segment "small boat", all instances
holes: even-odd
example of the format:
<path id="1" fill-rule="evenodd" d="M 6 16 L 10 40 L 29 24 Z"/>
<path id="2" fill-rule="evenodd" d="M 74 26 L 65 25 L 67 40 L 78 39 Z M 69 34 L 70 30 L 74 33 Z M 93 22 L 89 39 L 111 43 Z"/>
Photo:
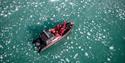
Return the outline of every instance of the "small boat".
<path id="1" fill-rule="evenodd" d="M 42 34 L 41 32 L 40 35 L 36 40 L 32 40 L 34 41 L 32 42 L 35 46 L 38 52 L 46 50 L 48 48 L 53 45 L 66 36 L 70 33 L 74 25 L 74 22 L 66 22 L 65 30 L 64 30 L 63 34 L 59 35 L 61 34 L 57 35 L 54 33 L 52 33 L 52 30 L 54 29 L 59 25 L 63 25 L 63 23 L 59 24 L 58 25 L 51 29 L 47 30 L 43 30 Z M 61 29 L 63 27 L 59 28 Z M 60 31 L 60 30 L 56 30 L 59 31 Z M 58 33 L 59 33 L 59 32 L 58 31 Z"/>

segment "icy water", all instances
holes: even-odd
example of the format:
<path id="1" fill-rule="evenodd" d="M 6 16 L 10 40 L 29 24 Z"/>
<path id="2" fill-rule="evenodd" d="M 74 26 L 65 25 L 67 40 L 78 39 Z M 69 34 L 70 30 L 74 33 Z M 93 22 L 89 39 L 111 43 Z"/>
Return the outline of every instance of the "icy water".
<path id="1" fill-rule="evenodd" d="M 125 63 L 125 1 L 123 0 L 0 0 L 0 63 Z M 74 29 L 72 31 L 69 35 L 50 48 L 39 54 L 35 51 L 33 46 L 32 44 L 32 40 L 38 37 L 40 32 L 44 29 L 48 29 L 51 28 L 60 22 L 64 21 L 62 20 L 72 21 L 76 22 L 75 23 Z"/>

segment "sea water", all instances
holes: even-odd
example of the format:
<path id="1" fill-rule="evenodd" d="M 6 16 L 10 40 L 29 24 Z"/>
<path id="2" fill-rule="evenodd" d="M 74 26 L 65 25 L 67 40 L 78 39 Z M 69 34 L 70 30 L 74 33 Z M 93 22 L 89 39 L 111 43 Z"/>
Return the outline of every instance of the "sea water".
<path id="1" fill-rule="evenodd" d="M 125 59 L 124 61 L 125 55 L 125 1 L 123 0 L 1 0 L 0 3 L 0 63 L 125 63 Z M 65 20 L 69 22 L 69 21 L 73 21 L 75 24 L 73 29 L 69 35 L 48 49 L 40 53 L 37 53 L 34 48 L 32 44 L 33 39 L 36 39 L 39 35 L 40 32 L 45 29 L 49 29 L 54 27 L 57 24 L 64 21 Z"/>

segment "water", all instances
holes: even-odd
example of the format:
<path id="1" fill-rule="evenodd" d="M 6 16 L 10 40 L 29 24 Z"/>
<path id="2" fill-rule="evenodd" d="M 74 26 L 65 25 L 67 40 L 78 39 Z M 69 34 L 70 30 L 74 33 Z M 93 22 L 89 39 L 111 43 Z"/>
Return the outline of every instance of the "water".
<path id="1" fill-rule="evenodd" d="M 125 5 L 125 1 L 123 0 L 104 0 L 106 1 L 98 0 L 47 0 L 36 0 L 38 1 L 30 0 L 9 0 L 11 1 L 5 0 L 1 0 L 0 3 L 0 63 L 52 63 L 124 63 L 125 61 L 124 59 L 125 55 L 125 8 L 124 10 Z M 39 33 L 44 29 L 48 29 L 53 27 L 60 22 L 64 21 L 63 20 L 71 21 L 75 21 L 75 26 L 71 33 L 66 37 L 50 48 L 39 54 L 35 51 L 32 44 L 32 40 L 38 37 Z"/>

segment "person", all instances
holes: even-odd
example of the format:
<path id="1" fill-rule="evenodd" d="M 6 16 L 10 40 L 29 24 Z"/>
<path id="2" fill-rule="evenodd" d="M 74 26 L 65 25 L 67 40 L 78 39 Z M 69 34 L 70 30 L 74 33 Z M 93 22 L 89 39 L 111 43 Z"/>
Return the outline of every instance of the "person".
<path id="1" fill-rule="evenodd" d="M 63 22 L 65 23 L 63 23 L 61 28 L 60 29 L 60 35 L 62 36 L 64 33 L 66 29 L 66 21 Z"/>
<path id="2" fill-rule="evenodd" d="M 62 36 L 64 34 L 66 27 L 66 22 L 65 20 L 63 24 L 59 24 L 53 29 L 51 29 L 51 32 L 56 36 Z"/>

